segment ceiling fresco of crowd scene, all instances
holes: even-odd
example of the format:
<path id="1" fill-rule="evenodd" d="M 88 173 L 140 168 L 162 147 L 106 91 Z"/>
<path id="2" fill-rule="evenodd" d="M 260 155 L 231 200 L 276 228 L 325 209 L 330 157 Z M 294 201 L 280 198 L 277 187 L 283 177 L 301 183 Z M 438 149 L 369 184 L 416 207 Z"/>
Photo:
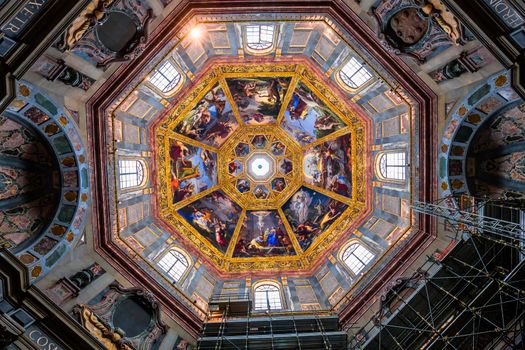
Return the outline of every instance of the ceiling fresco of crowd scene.
<path id="1" fill-rule="evenodd" d="M 171 200 L 177 218 L 187 227 L 200 235 L 221 253 L 233 258 L 267 258 L 296 256 L 304 252 L 346 212 L 352 199 L 352 130 L 307 83 L 298 79 L 294 84 L 291 76 L 245 77 L 228 77 L 214 85 L 175 122 L 169 142 L 169 172 Z M 253 159 L 259 155 L 267 160 L 273 174 L 263 179 L 250 175 Z M 230 138 L 238 140 L 229 150 Z M 219 165 L 222 161 L 226 164 L 222 174 Z M 246 128 L 256 133 L 249 137 Z M 258 135 L 256 127 L 264 128 Z M 293 193 L 283 191 L 293 187 Z"/>

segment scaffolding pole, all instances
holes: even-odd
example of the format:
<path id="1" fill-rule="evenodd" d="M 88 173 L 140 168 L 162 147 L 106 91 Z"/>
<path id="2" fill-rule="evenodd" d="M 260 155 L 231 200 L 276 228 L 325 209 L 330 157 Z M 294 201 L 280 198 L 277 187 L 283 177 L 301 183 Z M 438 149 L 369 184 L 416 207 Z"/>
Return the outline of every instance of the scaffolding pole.
<path id="1" fill-rule="evenodd" d="M 318 350 L 322 349 L 331 350 L 342 350 L 347 348 L 347 333 L 339 329 L 339 319 L 336 314 L 328 310 L 302 311 L 268 310 L 251 311 L 251 301 L 244 294 L 235 296 L 216 295 L 210 298 L 210 309 L 207 321 L 202 334 L 198 341 L 198 349 L 207 350 L 287 349 Z"/>
<path id="2" fill-rule="evenodd" d="M 464 230 L 471 230 L 482 231 L 489 233 L 508 239 L 524 242 L 525 238 L 522 225 L 504 220 L 490 217 L 467 211 L 460 210 L 443 205 L 415 201 L 412 206 L 415 212 L 417 212 L 428 215 L 445 219 L 461 228 L 464 226 Z"/>
<path id="3" fill-rule="evenodd" d="M 447 255 L 438 260 L 434 256 L 428 257 L 427 262 L 410 277 L 402 278 L 383 296 L 380 309 L 366 325 L 358 330 L 350 330 L 349 349 L 498 349 L 502 348 L 525 349 L 524 330 L 525 308 L 525 265 L 523 259 L 523 215 L 521 209 L 511 208 L 511 217 L 515 222 L 485 215 L 486 201 L 467 200 L 462 202 L 462 208 L 458 209 L 438 203 L 414 203 L 414 211 L 448 220 L 461 240 Z"/>

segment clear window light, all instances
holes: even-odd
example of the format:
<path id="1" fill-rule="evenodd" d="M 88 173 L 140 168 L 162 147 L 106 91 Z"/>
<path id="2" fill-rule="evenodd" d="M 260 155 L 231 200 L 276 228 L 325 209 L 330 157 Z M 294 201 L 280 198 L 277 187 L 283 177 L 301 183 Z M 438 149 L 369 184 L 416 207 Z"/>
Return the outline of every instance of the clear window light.
<path id="1" fill-rule="evenodd" d="M 176 282 L 178 282 L 188 268 L 189 264 L 187 260 L 184 255 L 179 252 L 175 250 L 171 250 L 166 254 L 162 258 L 158 263 L 159 267 L 169 276 Z"/>
<path id="2" fill-rule="evenodd" d="M 272 47 L 274 41 L 275 27 L 274 25 L 249 25 L 245 27 L 247 44 L 248 48 L 258 51 L 266 50 Z"/>
<path id="3" fill-rule="evenodd" d="M 374 255 L 364 247 L 358 243 L 354 243 L 347 248 L 344 252 L 342 258 L 344 262 L 348 267 L 355 275 L 359 274 L 372 259 L 373 259 Z"/>
<path id="4" fill-rule="evenodd" d="M 141 162 L 137 160 L 119 160 L 119 180 L 120 188 L 123 189 L 139 186 L 143 182 L 144 178 L 144 171 L 143 166 Z"/>
<path id="5" fill-rule="evenodd" d="M 382 155 L 380 161 L 380 171 L 382 177 L 388 179 L 401 180 L 405 180 L 406 176 L 406 161 L 404 152 L 389 152 Z"/>
<path id="6" fill-rule="evenodd" d="M 353 56 L 344 66 L 339 72 L 339 77 L 349 88 L 356 89 L 363 85 L 371 79 L 372 75 L 370 71 L 361 63 Z"/>
<path id="7" fill-rule="evenodd" d="M 257 287 L 254 292 L 254 304 L 255 310 L 278 310 L 282 309 L 282 305 L 280 293 L 279 289 L 277 286 L 270 284 L 264 284 Z"/>
<path id="8" fill-rule="evenodd" d="M 182 78 L 180 73 L 176 68 L 172 60 L 168 59 L 159 66 L 152 74 L 149 79 L 150 83 L 162 92 L 167 93 L 177 87 L 180 82 Z"/>

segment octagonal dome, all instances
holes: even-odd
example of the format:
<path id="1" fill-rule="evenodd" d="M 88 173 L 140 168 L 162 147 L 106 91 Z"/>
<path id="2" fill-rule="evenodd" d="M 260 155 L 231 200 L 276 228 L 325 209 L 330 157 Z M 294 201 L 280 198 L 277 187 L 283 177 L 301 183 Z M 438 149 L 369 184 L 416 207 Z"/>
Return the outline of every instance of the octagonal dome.
<path id="1" fill-rule="evenodd" d="M 171 17 L 155 47 L 164 49 L 140 58 L 137 66 L 127 66 L 113 73 L 124 78 L 121 84 L 109 84 L 93 102 L 93 115 L 100 125 L 108 125 L 107 140 L 94 139 L 94 156 L 103 155 L 100 177 L 107 189 L 96 193 L 110 199 L 100 212 L 110 225 L 93 224 L 103 243 L 95 249 L 131 268 L 128 277 L 144 279 L 171 308 L 178 302 L 202 318 L 212 294 L 247 289 L 268 277 L 298 288 L 317 282 L 324 287 L 314 307 L 350 307 L 350 293 L 378 278 L 391 278 L 389 268 L 427 241 L 427 218 L 412 214 L 410 200 L 431 197 L 432 168 L 427 156 L 434 145 L 416 133 L 428 130 L 432 101 L 428 88 L 415 77 L 386 66 L 381 44 L 350 26 L 342 27 L 328 15 L 264 14 L 258 14 L 207 15 L 205 11 L 179 24 Z M 274 41 L 264 53 L 245 48 L 244 33 L 264 20 L 274 29 Z M 248 176 L 247 160 L 255 153 L 264 153 L 275 160 L 276 172 L 263 182 Z M 139 185 L 122 189 L 122 163 L 133 160 L 143 172 Z M 347 266 L 345 253 L 358 246 L 367 254 L 366 264 Z M 174 254 L 184 256 L 188 267 L 174 276 L 164 262 Z M 345 76 L 352 61 L 359 71 L 359 82 Z M 164 71 L 173 80 L 167 85 L 158 83 Z M 370 294 L 359 293 L 361 299 L 371 300 Z M 346 280 L 334 280 L 335 270 Z M 415 168 L 423 175 L 413 179 Z M 192 37 L 196 27 L 201 37 Z"/>
<path id="2" fill-rule="evenodd" d="M 196 248 L 224 272 L 277 269 L 301 270 L 307 268 L 338 236 L 346 234 L 350 223 L 364 208 L 367 200 L 364 170 L 365 154 L 356 152 L 356 144 L 364 142 L 365 123 L 324 85 L 321 77 L 303 64 L 252 64 L 216 66 L 188 92 L 154 128 L 159 148 L 156 159 L 160 189 L 157 193 L 161 219 L 176 235 L 206 249 Z"/>
<path id="3" fill-rule="evenodd" d="M 464 230 L 441 217 L 443 209 L 474 208 L 475 199 L 464 196 L 520 199 L 520 137 L 515 132 L 525 118 L 517 75 L 503 69 L 489 52 L 475 36 L 484 31 L 463 16 L 455 17 L 461 6 L 448 8 L 439 1 L 402 0 L 291 2 L 117 0 L 68 5 L 61 11 L 42 10 L 23 29 L 25 49 L 16 36 L 4 39 L 6 68 L 9 72 L 2 107 L 4 191 L 0 248 L 7 246 L 26 267 L 13 269 L 21 273 L 69 313 L 76 302 L 107 307 L 111 280 L 148 298 L 159 321 L 169 321 L 169 334 L 161 340 L 157 327 L 146 336 L 153 347 L 185 347 L 178 340 L 194 339 L 216 313 L 218 304 L 233 296 L 252 297 L 253 314 L 267 318 L 267 311 L 315 315 L 336 313 L 357 347 L 388 341 L 388 329 L 410 304 L 391 301 L 391 297 L 419 291 L 432 280 L 420 276 L 464 253 L 461 249 L 471 245 Z M 54 167 L 44 164 L 22 156 L 44 142 Z M 424 334 L 402 338 L 401 342 L 429 344 Z M 431 257 L 433 267 L 417 267 L 425 255 Z M 15 10 L 28 8 L 10 1 L 3 6 Z M 49 187 L 58 196 L 56 201 L 47 201 Z M 46 178 L 35 184 L 34 171 Z M 272 300 L 257 297 L 271 290 Z M 35 31 L 50 33 L 41 41 Z M 72 283 L 83 289 L 72 295 Z M 449 331 L 456 320 L 446 320 Z M 505 171 L 515 162 L 516 171 Z"/>

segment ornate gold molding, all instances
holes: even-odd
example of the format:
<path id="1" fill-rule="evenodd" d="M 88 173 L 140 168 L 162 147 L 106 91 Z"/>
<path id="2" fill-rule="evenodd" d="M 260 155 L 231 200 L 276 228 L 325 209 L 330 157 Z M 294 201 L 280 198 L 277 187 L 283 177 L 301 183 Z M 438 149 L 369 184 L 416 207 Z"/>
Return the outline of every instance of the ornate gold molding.
<path id="1" fill-rule="evenodd" d="M 367 160 L 365 145 L 365 124 L 356 113 L 328 88 L 321 79 L 302 64 L 274 64 L 248 64 L 238 65 L 226 64 L 215 68 L 194 87 L 172 110 L 156 129 L 155 134 L 157 147 L 155 160 L 157 164 L 156 192 L 160 218 L 184 241 L 192 246 L 222 271 L 235 273 L 254 271 L 301 270 L 309 268 L 319 255 L 325 253 L 334 240 L 342 234 L 365 209 L 367 201 L 366 176 L 365 172 Z M 232 258 L 232 254 L 239 234 L 239 229 L 247 210 L 259 210 L 266 209 L 277 210 L 284 217 L 281 207 L 301 186 L 305 185 L 302 170 L 304 152 L 313 147 L 346 135 L 351 137 L 352 171 L 352 198 L 347 198 L 324 189 L 309 185 L 307 187 L 348 205 L 347 209 L 303 252 L 289 224 L 285 221 L 285 227 L 298 255 L 289 256 Z M 177 210 L 212 192 L 212 188 L 174 205 L 170 187 L 170 140 L 180 141 L 215 152 L 218 156 L 218 185 L 214 188 L 219 188 L 243 208 L 238 224 L 225 252 L 221 252 L 178 214 Z M 247 193 L 241 194 L 235 187 L 235 178 L 228 174 L 228 164 L 238 158 L 233 150 L 239 142 L 248 142 L 255 134 L 266 135 L 272 140 L 279 140 L 288 147 L 284 155 L 294 163 L 294 172 L 283 177 L 287 180 L 287 187 L 279 194 L 273 194 L 266 200 L 260 200 Z M 291 77 L 292 79 L 277 120 L 278 124 L 260 125 L 243 125 L 226 82 L 226 78 L 256 78 L 258 77 Z M 347 125 L 343 128 L 308 145 L 303 147 L 279 126 L 293 91 L 300 81 L 310 89 Z M 222 146 L 217 148 L 208 146 L 173 131 L 175 127 L 217 83 L 222 88 L 241 127 L 232 133 Z"/>

